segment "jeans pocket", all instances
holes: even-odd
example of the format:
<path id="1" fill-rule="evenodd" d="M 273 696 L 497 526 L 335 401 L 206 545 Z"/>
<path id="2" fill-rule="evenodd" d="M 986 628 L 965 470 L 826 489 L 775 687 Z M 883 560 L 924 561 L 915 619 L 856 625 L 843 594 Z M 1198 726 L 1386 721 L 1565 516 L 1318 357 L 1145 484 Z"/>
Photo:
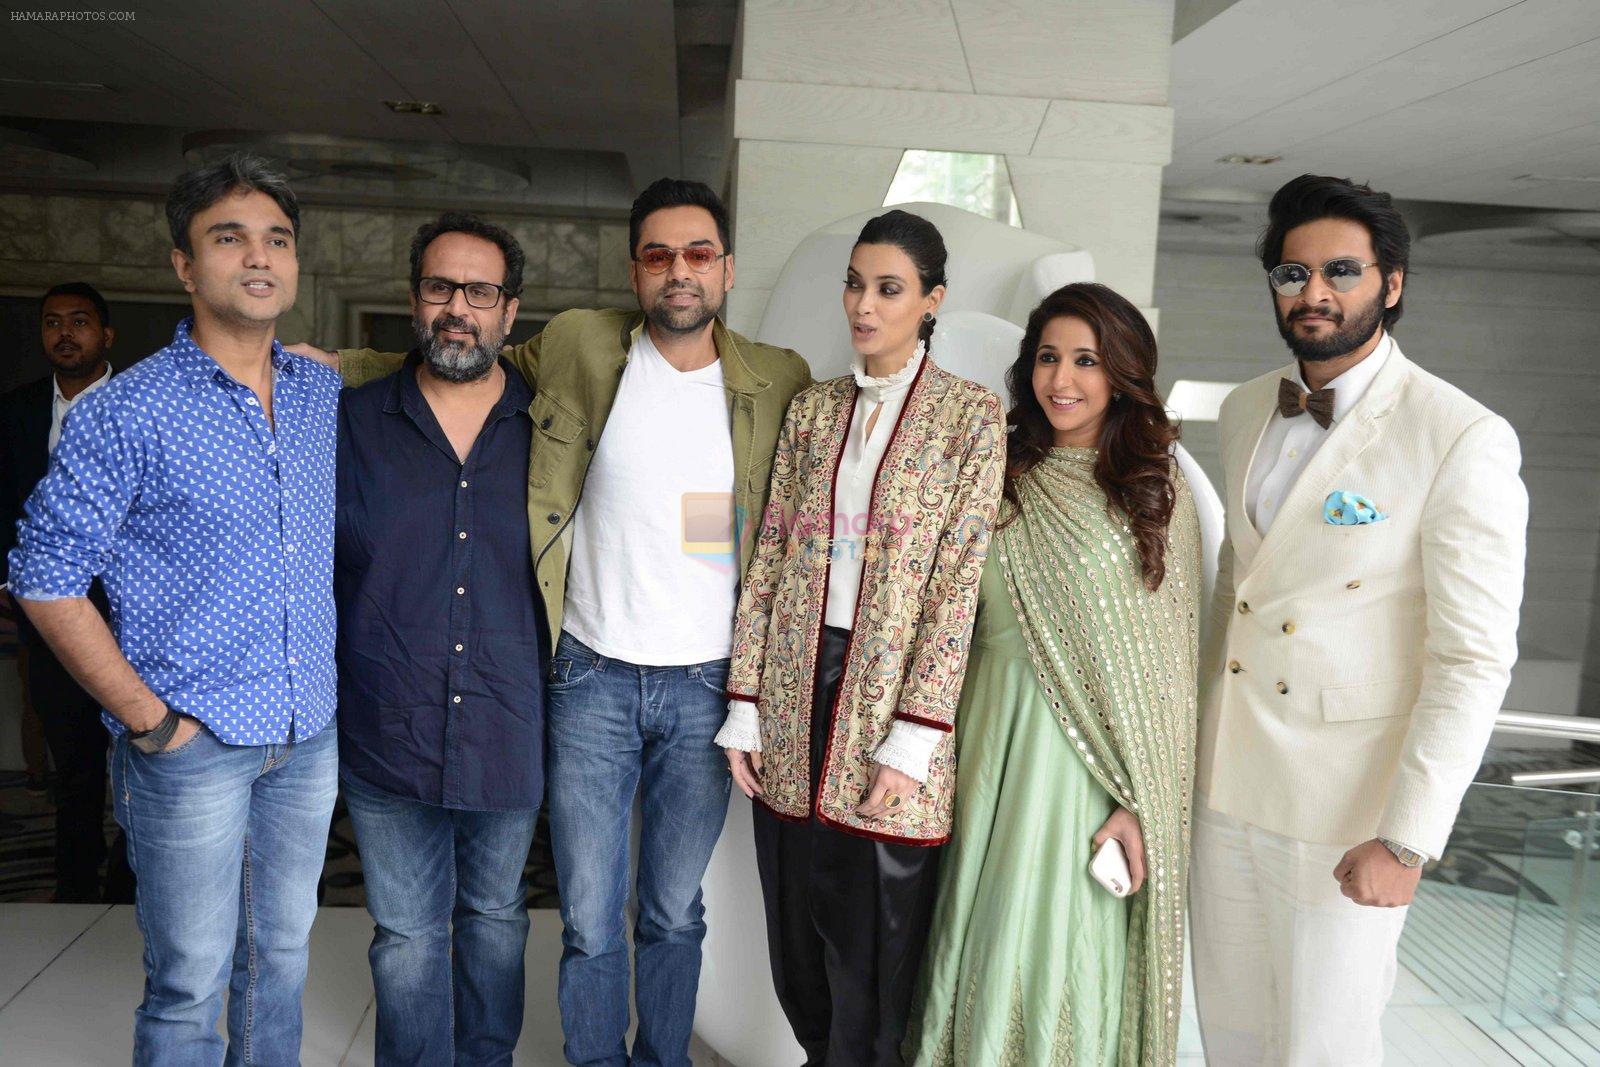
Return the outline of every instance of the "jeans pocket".
<path id="1" fill-rule="evenodd" d="M 178 756 L 189 751 L 194 747 L 201 737 L 209 732 L 203 722 L 191 737 L 178 746 L 165 748 L 148 756 L 153 759 L 166 759 Z M 133 750 L 137 752 L 140 750 L 135 748 Z"/>
<path id="2" fill-rule="evenodd" d="M 726 696 L 729 667 L 724 661 L 718 663 L 699 665 L 692 669 L 693 676 L 708 690 L 720 696 Z"/>
<path id="3" fill-rule="evenodd" d="M 595 663 L 591 660 L 582 661 L 569 658 L 557 658 L 552 661 L 547 680 L 548 689 L 552 691 L 562 691 L 573 688 L 588 679 L 596 670 Z"/>

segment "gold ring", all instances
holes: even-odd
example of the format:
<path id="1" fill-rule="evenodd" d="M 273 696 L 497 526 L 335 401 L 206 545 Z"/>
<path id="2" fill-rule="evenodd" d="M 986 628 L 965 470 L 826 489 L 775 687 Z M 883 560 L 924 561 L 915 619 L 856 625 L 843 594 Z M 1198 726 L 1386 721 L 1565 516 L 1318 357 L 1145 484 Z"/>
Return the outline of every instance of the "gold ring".
<path id="1" fill-rule="evenodd" d="M 896 808 L 902 803 L 902 798 L 899 794 L 893 793 L 887 793 L 884 799 L 885 806 L 891 809 Z"/>

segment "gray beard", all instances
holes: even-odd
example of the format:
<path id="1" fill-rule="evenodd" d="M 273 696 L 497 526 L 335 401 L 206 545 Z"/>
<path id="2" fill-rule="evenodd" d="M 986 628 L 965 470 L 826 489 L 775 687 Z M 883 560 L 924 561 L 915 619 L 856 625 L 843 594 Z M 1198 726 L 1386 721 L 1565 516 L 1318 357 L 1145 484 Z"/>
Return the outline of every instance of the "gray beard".
<path id="1" fill-rule="evenodd" d="M 501 352 L 504 336 L 497 331 L 486 337 L 480 335 L 474 345 L 439 338 L 438 327 L 449 321 L 447 317 L 443 317 L 431 325 L 413 318 L 414 334 L 430 371 L 441 380 L 458 384 L 481 380 L 492 370 Z"/>

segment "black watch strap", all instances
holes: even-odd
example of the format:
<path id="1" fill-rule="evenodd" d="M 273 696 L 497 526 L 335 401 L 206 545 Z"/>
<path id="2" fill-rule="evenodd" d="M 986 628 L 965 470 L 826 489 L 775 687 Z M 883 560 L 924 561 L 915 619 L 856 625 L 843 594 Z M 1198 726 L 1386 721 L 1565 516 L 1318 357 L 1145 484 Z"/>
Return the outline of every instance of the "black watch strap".
<path id="1" fill-rule="evenodd" d="M 130 732 L 128 736 L 131 744 L 145 754 L 154 754 L 163 750 L 171 740 L 177 729 L 182 716 L 168 706 L 166 715 L 157 726 L 148 731 Z"/>

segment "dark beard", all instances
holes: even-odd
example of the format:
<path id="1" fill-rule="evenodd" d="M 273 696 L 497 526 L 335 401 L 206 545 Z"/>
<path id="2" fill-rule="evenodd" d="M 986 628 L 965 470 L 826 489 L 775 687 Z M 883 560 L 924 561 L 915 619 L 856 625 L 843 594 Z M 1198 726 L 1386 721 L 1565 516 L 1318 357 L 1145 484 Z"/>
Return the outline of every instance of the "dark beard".
<path id="1" fill-rule="evenodd" d="M 672 308 L 664 304 L 664 299 L 686 288 L 681 286 L 676 289 L 664 289 L 658 294 L 656 303 L 646 309 L 646 316 L 653 325 L 667 333 L 685 335 L 698 333 L 720 313 L 722 305 L 711 307 L 702 289 L 689 289 L 703 298 L 700 307 L 682 308 Z"/>
<path id="2" fill-rule="evenodd" d="M 64 354 L 53 351 L 46 353 L 55 373 L 61 379 L 71 381 L 98 377 L 102 370 L 102 355 L 98 351 L 92 354 L 87 349 L 81 349 L 75 352 Z"/>
<path id="3" fill-rule="evenodd" d="M 480 335 L 476 325 L 470 320 L 443 315 L 430 324 L 414 317 L 413 322 L 414 335 L 431 372 L 442 380 L 454 383 L 476 382 L 490 373 L 499 357 L 505 334 L 493 329 L 487 337 Z M 477 338 L 476 343 L 468 345 L 461 342 L 441 340 L 439 333 L 445 328 L 471 330 Z"/>
<path id="4" fill-rule="evenodd" d="M 1305 338 L 1293 333 L 1292 322 L 1287 320 L 1274 303 L 1274 309 L 1280 335 L 1296 357 L 1304 362 L 1322 362 L 1342 357 L 1359 348 L 1374 336 L 1381 324 L 1385 310 L 1384 295 L 1380 295 L 1370 304 L 1360 309 L 1348 321 L 1341 314 L 1333 318 L 1335 329 L 1325 337 L 1318 339 Z"/>

